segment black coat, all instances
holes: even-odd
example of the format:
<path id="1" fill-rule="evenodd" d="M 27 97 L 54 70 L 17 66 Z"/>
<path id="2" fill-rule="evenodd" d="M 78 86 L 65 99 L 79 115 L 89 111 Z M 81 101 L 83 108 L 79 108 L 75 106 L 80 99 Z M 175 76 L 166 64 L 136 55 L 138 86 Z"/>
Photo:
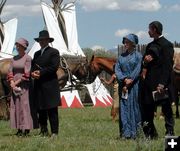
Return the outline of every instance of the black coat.
<path id="1" fill-rule="evenodd" d="M 152 91 L 156 90 L 156 89 L 159 83 L 160 84 L 164 85 L 168 89 L 171 83 L 171 76 L 173 63 L 173 59 L 174 51 L 172 43 L 163 37 L 162 37 L 158 39 L 153 41 L 147 45 L 146 50 L 144 56 L 145 58 L 145 55 L 149 54 L 150 49 L 153 44 L 153 46 L 157 46 L 158 56 L 152 61 L 146 65 L 147 71 L 146 77 L 144 81 L 143 82 L 143 94 L 145 98 L 145 99 L 141 100 L 145 103 L 152 103 Z"/>
<path id="2" fill-rule="evenodd" d="M 37 51 L 34 56 L 34 58 L 32 61 L 32 72 L 36 70 L 40 70 L 40 78 L 34 80 L 34 98 L 36 102 L 37 100 L 38 108 L 41 109 L 48 109 L 53 108 L 58 106 L 60 102 L 60 94 L 57 76 L 56 72 L 58 69 L 60 61 L 59 51 L 58 50 L 51 47 L 47 47 L 44 51 L 42 55 L 41 54 L 41 50 Z"/>

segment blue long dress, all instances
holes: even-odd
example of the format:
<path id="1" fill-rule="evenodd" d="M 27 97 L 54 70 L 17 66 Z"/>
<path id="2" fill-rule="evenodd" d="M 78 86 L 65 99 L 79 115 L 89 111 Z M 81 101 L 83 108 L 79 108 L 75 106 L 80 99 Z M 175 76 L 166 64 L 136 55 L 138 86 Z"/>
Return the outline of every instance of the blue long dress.
<path id="1" fill-rule="evenodd" d="M 141 68 L 141 64 L 142 56 L 138 51 L 134 50 L 133 52 L 129 53 L 127 51 L 124 53 L 119 57 L 115 67 L 115 71 L 119 84 L 120 88 L 119 92 L 120 100 L 120 113 L 119 115 L 121 120 L 119 120 L 120 128 L 120 132 L 122 136 L 122 137 L 129 138 L 136 138 L 137 134 L 137 131 L 141 124 L 141 116 L 139 104 L 139 98 L 138 93 L 139 81 L 138 79 Z M 133 83 L 131 87 L 129 88 L 128 89 L 128 98 L 126 99 L 121 98 L 123 83 L 123 82 L 125 78 L 129 78 L 133 80 Z"/>

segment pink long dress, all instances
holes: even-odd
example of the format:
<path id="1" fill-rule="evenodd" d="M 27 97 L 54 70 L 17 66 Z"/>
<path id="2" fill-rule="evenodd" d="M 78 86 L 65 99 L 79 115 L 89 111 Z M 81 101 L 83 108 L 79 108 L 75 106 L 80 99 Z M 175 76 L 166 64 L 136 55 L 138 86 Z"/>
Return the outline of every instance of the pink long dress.
<path id="1" fill-rule="evenodd" d="M 31 64 L 31 58 L 29 55 L 25 54 L 23 57 L 17 56 L 15 56 L 12 60 L 9 70 L 8 75 L 8 77 L 7 77 L 9 81 L 13 79 L 15 81 L 19 79 L 23 80 L 18 84 L 17 88 L 18 86 L 21 90 L 18 93 L 20 94 L 14 93 L 12 90 L 12 95 L 10 105 L 10 127 L 15 129 L 19 129 L 23 130 L 28 129 L 32 129 L 33 127 L 33 123 L 30 111 L 29 98 L 29 80 Z"/>

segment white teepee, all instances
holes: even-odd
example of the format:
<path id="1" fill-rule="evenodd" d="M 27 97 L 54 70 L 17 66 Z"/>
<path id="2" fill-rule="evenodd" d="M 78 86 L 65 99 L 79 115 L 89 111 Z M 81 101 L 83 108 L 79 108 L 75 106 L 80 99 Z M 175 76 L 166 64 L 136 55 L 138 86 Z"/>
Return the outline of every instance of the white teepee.
<path id="1" fill-rule="evenodd" d="M 12 52 L 13 54 L 13 49 L 15 41 L 17 29 L 17 18 L 13 18 L 15 19 L 12 19 L 4 23 L 3 22 L 4 35 L 4 39 L 0 53 L 0 60 L 3 59 L 7 58 L 11 58 L 13 57 Z"/>
<path id="2" fill-rule="evenodd" d="M 52 42 L 52 46 L 60 51 L 60 55 L 81 56 L 85 57 L 85 56 L 78 42 L 78 38 L 76 22 L 76 16 L 75 7 L 74 3 L 70 3 L 63 6 L 63 11 L 61 12 L 64 18 L 65 22 L 67 38 L 68 38 L 68 49 L 63 38 L 62 32 L 61 31 L 59 27 L 57 18 L 53 9 L 51 6 L 43 2 L 41 4 L 44 17 L 47 28 L 49 32 L 50 36 L 54 38 L 54 41 Z M 112 103 L 112 99 L 110 95 L 99 79 L 97 78 L 94 83 L 87 85 L 86 86 L 90 94 L 90 96 L 93 102 L 94 106 L 102 106 L 102 107 L 111 105 Z M 83 107 L 83 105 L 79 96 L 79 94 L 77 90 L 73 90 L 71 91 L 67 91 L 61 92 L 61 100 L 62 104 L 61 104 L 63 108 L 70 107 Z M 33 57 L 35 51 L 39 49 L 39 46 L 36 42 L 30 51 L 29 54 Z M 101 84 L 101 86 L 95 91 L 93 91 L 97 84 Z"/>

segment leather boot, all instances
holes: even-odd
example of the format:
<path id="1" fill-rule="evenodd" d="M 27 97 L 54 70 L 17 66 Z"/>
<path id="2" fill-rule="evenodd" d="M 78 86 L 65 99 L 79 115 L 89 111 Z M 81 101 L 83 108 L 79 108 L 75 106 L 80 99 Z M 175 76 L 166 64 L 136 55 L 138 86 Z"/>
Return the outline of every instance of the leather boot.
<path id="1" fill-rule="evenodd" d="M 40 134 L 38 135 L 44 136 L 48 136 L 48 131 L 47 126 L 43 126 L 45 125 L 41 126 Z"/>

